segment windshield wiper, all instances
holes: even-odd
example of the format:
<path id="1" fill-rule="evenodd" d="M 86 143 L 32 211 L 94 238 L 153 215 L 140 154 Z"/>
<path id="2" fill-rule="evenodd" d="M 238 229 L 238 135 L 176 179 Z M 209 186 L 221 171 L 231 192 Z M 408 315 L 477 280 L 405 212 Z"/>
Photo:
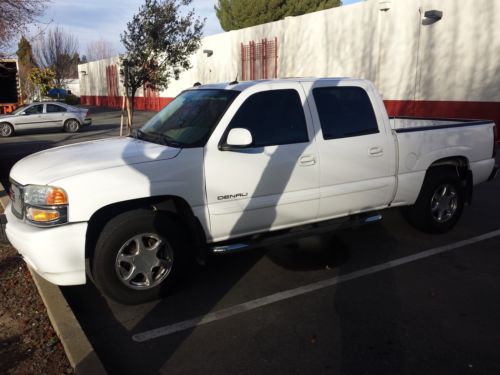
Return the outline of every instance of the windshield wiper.
<path id="1" fill-rule="evenodd" d="M 185 145 L 184 144 L 171 138 L 172 137 L 165 136 L 167 135 L 162 135 L 162 137 L 164 141 L 167 145 L 171 147 L 181 148 Z"/>
<path id="2" fill-rule="evenodd" d="M 138 129 L 134 137 L 138 139 L 144 140 L 150 142 L 168 146 L 173 147 L 180 148 L 184 146 L 184 144 L 180 142 L 176 141 L 169 137 L 160 133 L 152 132 L 145 132 L 139 129 Z"/>

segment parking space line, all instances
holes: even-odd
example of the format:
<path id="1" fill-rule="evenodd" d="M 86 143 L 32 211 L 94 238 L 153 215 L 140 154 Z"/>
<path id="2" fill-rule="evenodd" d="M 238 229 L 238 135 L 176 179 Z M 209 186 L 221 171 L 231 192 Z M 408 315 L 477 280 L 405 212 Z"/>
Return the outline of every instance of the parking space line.
<path id="1" fill-rule="evenodd" d="M 271 304 L 322 289 L 389 269 L 442 253 L 446 252 L 496 237 L 500 236 L 500 229 L 450 244 L 423 251 L 419 253 L 393 260 L 344 275 L 338 276 L 325 280 L 313 283 L 293 289 L 276 293 L 204 315 L 198 317 L 132 335 L 132 339 L 137 342 L 143 342 L 189 329 L 256 309 Z"/>

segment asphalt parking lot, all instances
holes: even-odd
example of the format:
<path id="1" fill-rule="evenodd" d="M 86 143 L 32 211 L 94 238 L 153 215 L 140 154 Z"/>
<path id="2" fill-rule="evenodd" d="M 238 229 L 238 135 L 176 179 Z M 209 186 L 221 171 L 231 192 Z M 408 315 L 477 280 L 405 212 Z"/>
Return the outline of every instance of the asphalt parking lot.
<path id="1" fill-rule="evenodd" d="M 109 373 L 243 374 L 499 374 L 500 314 L 500 227 L 499 202 L 492 199 L 498 194 L 499 181 L 478 188 L 474 205 L 468 208 L 458 227 L 449 234 L 437 236 L 423 234 L 408 226 L 396 211 L 388 212 L 382 223 L 319 237 L 308 237 L 300 241 L 215 259 L 210 266 L 193 272 L 176 293 L 159 301 L 137 306 L 124 306 L 102 298 L 92 284 L 62 290 Z"/>
<path id="2" fill-rule="evenodd" d="M 406 224 L 397 210 L 385 211 L 383 222 L 327 235 L 306 237 L 300 240 L 244 253 L 214 257 L 206 267 L 194 268 L 176 292 L 161 300 L 137 306 L 124 306 L 102 297 L 92 284 L 61 288 L 84 330 L 109 373 L 175 374 L 500 374 L 500 220 L 499 179 L 476 187 L 473 204 L 465 209 L 462 219 L 454 230 L 444 235 L 425 235 Z M 102 123 L 98 113 L 94 114 L 95 127 L 70 138 L 64 133 L 25 135 L 0 141 L 0 159 L 6 152 L 12 160 L 33 148 L 55 143 L 73 142 L 117 134 L 119 114 L 104 112 Z M 5 179 L 6 166 L 2 166 L 0 178 Z"/>

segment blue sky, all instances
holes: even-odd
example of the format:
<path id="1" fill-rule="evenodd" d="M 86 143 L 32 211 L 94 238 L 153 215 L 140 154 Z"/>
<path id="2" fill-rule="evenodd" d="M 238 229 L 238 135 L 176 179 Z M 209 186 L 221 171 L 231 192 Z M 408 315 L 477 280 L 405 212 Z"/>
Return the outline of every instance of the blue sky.
<path id="1" fill-rule="evenodd" d="M 88 43 L 102 38 L 111 42 L 117 52 L 122 52 L 119 34 L 125 29 L 127 23 L 137 11 L 143 0 L 50 0 L 43 20 L 50 25 L 58 25 L 78 38 L 81 53 L 84 53 Z M 215 0 L 193 0 L 191 6 L 201 18 L 206 18 L 205 35 L 210 35 L 223 32 L 214 11 Z M 345 5 L 357 2 L 362 0 L 342 0 Z M 46 24 L 40 27 L 47 28 Z"/>

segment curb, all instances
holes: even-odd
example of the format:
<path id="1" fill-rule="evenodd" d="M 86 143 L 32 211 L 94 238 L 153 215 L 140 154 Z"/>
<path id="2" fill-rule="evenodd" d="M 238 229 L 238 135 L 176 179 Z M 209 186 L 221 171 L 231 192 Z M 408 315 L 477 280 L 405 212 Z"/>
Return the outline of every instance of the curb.
<path id="1" fill-rule="evenodd" d="M 88 340 L 81 327 L 58 287 L 46 281 L 38 275 L 28 266 L 30 272 L 40 295 L 46 307 L 49 318 L 64 348 L 67 357 L 76 374 L 86 375 L 87 374 L 98 375 L 107 373 L 99 358 Z M 0 184 L 0 205 L 5 209 L 8 202 L 8 197 L 1 183 Z"/>

